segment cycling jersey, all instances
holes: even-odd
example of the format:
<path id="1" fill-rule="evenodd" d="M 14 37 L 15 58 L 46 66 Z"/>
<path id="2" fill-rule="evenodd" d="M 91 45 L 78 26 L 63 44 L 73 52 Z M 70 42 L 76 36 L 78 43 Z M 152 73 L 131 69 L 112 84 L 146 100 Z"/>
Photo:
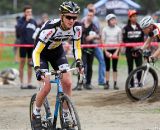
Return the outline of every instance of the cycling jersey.
<path id="1" fill-rule="evenodd" d="M 40 56 L 41 52 L 45 52 L 53 50 L 53 51 L 61 45 L 64 41 L 71 40 L 73 43 L 73 52 L 76 59 L 81 59 L 81 49 L 80 44 L 81 46 L 81 40 L 82 30 L 81 26 L 77 21 L 71 29 L 65 31 L 61 29 L 61 20 L 57 19 L 54 20 L 51 20 L 45 23 L 42 27 L 40 32 L 38 36 L 38 39 L 36 43 L 35 48 L 33 52 L 33 59 L 34 67 L 36 66 L 40 66 Z M 49 55 L 46 57 L 50 57 Z"/>

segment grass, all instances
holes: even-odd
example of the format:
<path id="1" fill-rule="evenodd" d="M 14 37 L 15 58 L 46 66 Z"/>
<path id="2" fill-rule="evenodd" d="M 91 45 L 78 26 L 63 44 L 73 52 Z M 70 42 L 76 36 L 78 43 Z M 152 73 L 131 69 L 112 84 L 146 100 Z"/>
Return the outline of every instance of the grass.
<path id="1" fill-rule="evenodd" d="M 14 56 L 13 47 L 1 47 L 0 50 L 0 70 L 2 70 L 6 68 L 17 68 L 18 70 L 18 63 L 17 65 L 14 61 Z M 3 41 L 1 38 L 0 40 L 2 43 L 6 43 L 13 44 L 15 40 L 14 34 L 12 32 L 9 36 L 9 34 L 5 37 L 4 37 Z M 123 55 L 121 55 L 119 59 L 118 66 L 119 67 L 124 67 L 128 64 L 126 64 L 125 56 Z M 94 65 L 98 65 L 98 62 L 96 58 L 94 60 Z M 73 61 L 73 59 L 69 59 L 69 60 L 70 65 Z"/>

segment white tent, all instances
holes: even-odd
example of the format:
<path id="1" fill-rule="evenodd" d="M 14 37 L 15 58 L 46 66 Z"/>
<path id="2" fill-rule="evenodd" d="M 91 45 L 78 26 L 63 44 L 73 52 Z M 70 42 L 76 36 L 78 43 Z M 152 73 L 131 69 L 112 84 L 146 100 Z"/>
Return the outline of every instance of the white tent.
<path id="1" fill-rule="evenodd" d="M 99 0 L 98 2 L 94 4 L 94 5 L 96 9 L 98 14 L 103 15 L 107 15 L 105 14 L 109 11 L 112 11 L 112 13 L 119 14 L 127 14 L 129 8 L 130 9 L 135 9 L 137 10 L 141 8 L 141 6 L 133 1 L 131 0 Z"/>

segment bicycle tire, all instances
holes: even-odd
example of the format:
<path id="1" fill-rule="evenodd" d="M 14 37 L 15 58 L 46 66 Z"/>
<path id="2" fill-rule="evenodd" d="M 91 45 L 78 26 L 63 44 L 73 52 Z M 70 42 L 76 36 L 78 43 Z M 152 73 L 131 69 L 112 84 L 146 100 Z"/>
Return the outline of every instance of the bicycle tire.
<path id="1" fill-rule="evenodd" d="M 29 110 L 30 118 L 30 124 L 32 120 L 33 109 L 34 107 L 34 103 L 36 100 L 36 96 L 37 94 L 36 93 L 32 95 L 30 102 L 30 112 Z M 42 130 L 52 130 L 52 123 L 51 122 L 47 122 L 45 125 L 47 126 L 44 126 Z M 45 109 L 45 113 L 47 114 L 47 108 L 46 110 L 44 103 L 43 105 Z M 34 130 L 33 126 L 32 125 L 31 123 L 31 129 Z M 42 124 L 44 123 L 43 119 L 42 122 L 41 120 Z"/>
<path id="2" fill-rule="evenodd" d="M 125 87 L 126 93 L 129 99 L 131 99 L 133 101 L 137 101 L 144 100 L 151 97 L 152 96 L 153 96 L 157 89 L 158 85 L 158 78 L 157 74 L 153 68 L 149 68 L 148 74 L 147 75 L 151 74 L 151 75 L 153 79 L 153 86 L 151 86 L 151 91 L 148 92 L 146 96 L 142 97 L 138 97 L 134 95 L 131 91 L 131 89 L 134 89 L 135 87 L 132 88 L 130 84 L 131 84 L 131 80 L 134 79 L 135 73 L 136 75 L 139 71 L 139 74 L 141 71 L 141 75 L 142 77 L 142 72 L 145 71 L 146 71 L 147 67 L 148 66 L 142 66 L 138 67 L 130 73 L 126 81 Z M 138 90 L 136 90 L 136 93 L 138 93 Z M 138 88 L 142 89 L 140 88 L 144 86 L 142 86 Z M 145 89 L 145 86 L 144 87 Z"/>
<path id="3" fill-rule="evenodd" d="M 63 130 L 72 130 L 72 129 L 77 130 L 81 130 L 81 126 L 78 114 L 73 104 L 70 99 L 67 95 L 63 95 L 60 99 L 59 116 L 60 114 L 60 122 L 62 129 Z M 63 104 L 65 101 L 67 105 L 71 115 L 72 119 L 73 123 L 72 121 L 73 124 L 72 128 L 69 128 L 71 127 L 66 128 L 63 117 Z"/>

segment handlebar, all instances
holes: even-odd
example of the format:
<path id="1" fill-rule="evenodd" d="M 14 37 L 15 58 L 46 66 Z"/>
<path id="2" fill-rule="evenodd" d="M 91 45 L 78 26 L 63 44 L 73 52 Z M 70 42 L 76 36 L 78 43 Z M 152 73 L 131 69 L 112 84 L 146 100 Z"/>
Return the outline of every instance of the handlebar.
<path id="1" fill-rule="evenodd" d="M 62 70 L 58 70 L 54 71 L 56 70 L 52 70 L 49 72 L 45 72 L 46 77 L 47 76 L 56 75 L 60 75 L 60 74 L 72 71 L 78 70 L 78 68 L 70 68 L 72 69 Z"/>

